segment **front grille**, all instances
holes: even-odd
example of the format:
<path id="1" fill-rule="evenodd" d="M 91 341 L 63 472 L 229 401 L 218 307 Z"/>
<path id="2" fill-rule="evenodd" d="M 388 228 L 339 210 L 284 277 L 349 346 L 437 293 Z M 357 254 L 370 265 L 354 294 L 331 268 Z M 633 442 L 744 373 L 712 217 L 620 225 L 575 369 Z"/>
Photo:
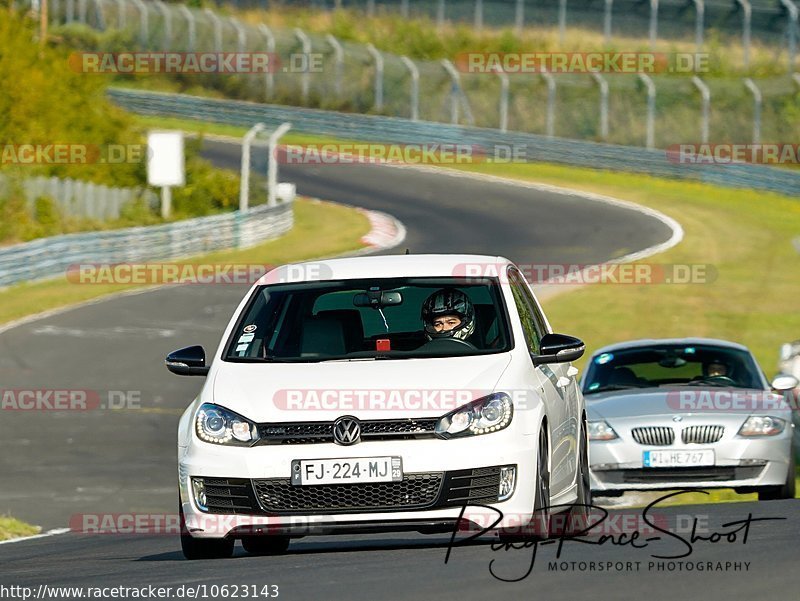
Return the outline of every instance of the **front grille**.
<path id="1" fill-rule="evenodd" d="M 654 426 L 650 427 L 638 427 L 632 429 L 632 436 L 637 443 L 650 446 L 668 446 L 673 444 L 675 436 L 674 431 L 671 427 L 659 427 Z"/>
<path id="2" fill-rule="evenodd" d="M 200 478 L 204 484 L 206 496 L 206 505 L 208 513 L 225 514 L 251 514 L 258 511 L 258 506 L 249 480 L 245 479 L 221 478 L 210 478 Z"/>
<path id="3" fill-rule="evenodd" d="M 689 444 L 706 444 L 718 442 L 722 437 L 724 433 L 724 426 L 715 425 L 713 426 L 691 426 L 687 427 L 682 430 L 682 442 Z"/>
<path id="4" fill-rule="evenodd" d="M 257 444 L 300 444 L 333 443 L 333 421 L 329 422 L 295 422 L 258 424 L 258 430 L 260 438 Z M 373 440 L 387 440 L 427 438 L 435 436 L 434 431 L 438 418 L 431 418 L 413 419 L 409 418 L 392 420 L 370 420 L 360 421 L 362 441 Z"/>
<path id="5" fill-rule="evenodd" d="M 594 471 L 595 476 L 601 481 L 608 484 L 655 484 L 676 485 L 693 482 L 722 482 L 746 480 L 758 477 L 764 469 L 764 465 L 754 465 L 752 466 L 714 466 L 692 467 L 660 468 L 626 469 Z"/>
<path id="6" fill-rule="evenodd" d="M 293 486 L 289 479 L 266 479 L 253 481 L 258 501 L 263 509 L 270 513 L 325 512 L 348 511 L 372 511 L 428 508 L 434 505 L 438 499 L 443 479 L 443 473 L 412 473 L 404 475 L 403 481 L 379 483 L 362 483 L 309 486 Z"/>

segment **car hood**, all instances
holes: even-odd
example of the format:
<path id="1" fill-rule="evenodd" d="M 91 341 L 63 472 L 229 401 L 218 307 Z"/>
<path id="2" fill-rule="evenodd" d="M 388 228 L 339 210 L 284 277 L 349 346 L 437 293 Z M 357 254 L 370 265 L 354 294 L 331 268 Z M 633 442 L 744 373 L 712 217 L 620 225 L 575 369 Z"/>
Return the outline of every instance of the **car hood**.
<path id="1" fill-rule="evenodd" d="M 757 413 L 775 414 L 783 412 L 776 396 L 767 391 L 738 388 L 706 387 L 672 387 L 652 389 L 630 389 L 585 395 L 588 419 L 606 419 L 684 415 L 745 416 Z"/>
<path id="2" fill-rule="evenodd" d="M 322 363 L 283 363 L 261 364 L 223 362 L 215 372 L 210 395 L 204 394 L 203 401 L 217 403 L 257 422 L 330 421 L 344 415 L 351 415 L 361 419 L 382 419 L 438 417 L 467 402 L 493 392 L 499 379 L 511 361 L 511 353 L 497 355 L 450 358 L 326 362 Z"/>

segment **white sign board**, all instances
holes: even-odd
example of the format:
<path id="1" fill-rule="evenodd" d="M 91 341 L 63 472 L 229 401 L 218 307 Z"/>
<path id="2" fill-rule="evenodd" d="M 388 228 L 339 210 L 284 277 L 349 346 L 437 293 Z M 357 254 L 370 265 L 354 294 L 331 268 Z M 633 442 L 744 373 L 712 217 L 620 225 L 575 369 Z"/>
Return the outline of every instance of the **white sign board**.
<path id="1" fill-rule="evenodd" d="M 149 185 L 162 187 L 179 186 L 185 185 L 184 147 L 183 131 L 149 131 L 148 135 L 147 174 Z"/>

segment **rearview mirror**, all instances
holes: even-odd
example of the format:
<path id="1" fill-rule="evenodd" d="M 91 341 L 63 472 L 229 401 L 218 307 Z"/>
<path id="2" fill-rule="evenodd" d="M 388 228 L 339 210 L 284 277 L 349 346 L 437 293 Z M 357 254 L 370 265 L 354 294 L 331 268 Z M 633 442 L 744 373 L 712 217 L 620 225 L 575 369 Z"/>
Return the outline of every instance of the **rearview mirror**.
<path id="1" fill-rule="evenodd" d="M 771 386 L 774 391 L 783 392 L 797 388 L 800 384 L 797 378 L 792 375 L 786 374 L 779 374 L 771 381 Z"/>
<path id="2" fill-rule="evenodd" d="M 165 362 L 167 369 L 174 374 L 188 376 L 204 376 L 208 374 L 209 368 L 205 363 L 205 352 L 202 346 L 196 345 L 174 351 L 167 355 Z"/>
<path id="3" fill-rule="evenodd" d="M 371 307 L 377 309 L 388 306 L 396 306 L 402 304 L 402 296 L 400 292 L 384 292 L 377 289 L 371 289 L 364 293 L 359 293 L 354 295 L 353 302 L 355 307 Z"/>
<path id="4" fill-rule="evenodd" d="M 549 333 L 542 337 L 540 345 L 540 353 L 532 355 L 534 365 L 553 363 L 560 363 L 573 361 L 581 357 L 585 351 L 585 346 L 584 342 L 577 338 L 563 334 Z"/>

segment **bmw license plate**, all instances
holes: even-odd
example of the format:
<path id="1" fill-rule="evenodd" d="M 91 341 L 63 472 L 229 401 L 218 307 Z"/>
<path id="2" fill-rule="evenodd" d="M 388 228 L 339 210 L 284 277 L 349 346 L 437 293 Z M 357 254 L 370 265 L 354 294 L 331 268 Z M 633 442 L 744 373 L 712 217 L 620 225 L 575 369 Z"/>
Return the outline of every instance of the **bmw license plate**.
<path id="1" fill-rule="evenodd" d="M 400 457 L 371 457 L 369 458 L 347 458 L 304 460 L 293 460 L 291 464 L 291 484 L 296 485 L 315 485 L 382 482 L 403 481 L 402 461 Z"/>
<path id="2" fill-rule="evenodd" d="M 713 450 L 705 449 L 707 450 L 679 450 L 643 451 L 643 467 L 650 468 L 685 467 L 700 466 L 711 466 L 715 465 L 715 458 Z"/>

